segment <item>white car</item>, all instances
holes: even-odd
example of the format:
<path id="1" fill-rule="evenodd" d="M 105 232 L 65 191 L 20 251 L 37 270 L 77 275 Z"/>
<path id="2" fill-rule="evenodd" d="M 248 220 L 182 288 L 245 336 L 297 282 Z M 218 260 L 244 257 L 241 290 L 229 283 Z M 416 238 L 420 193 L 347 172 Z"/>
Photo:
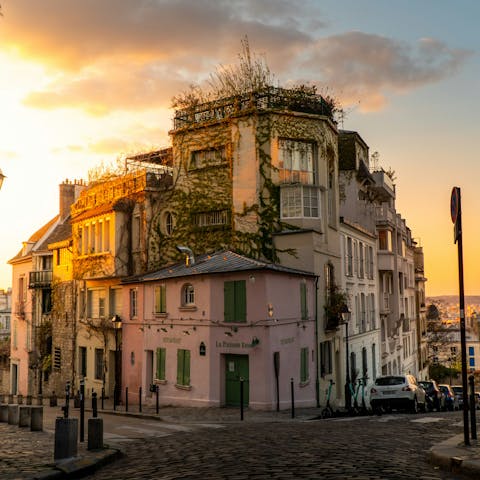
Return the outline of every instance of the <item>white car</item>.
<path id="1" fill-rule="evenodd" d="M 413 375 L 408 374 L 406 375 L 395 375 L 378 377 L 374 383 L 370 390 L 370 403 L 373 411 L 380 411 L 382 410 L 389 411 L 393 409 L 406 409 L 413 413 L 417 413 L 419 410 L 424 411 L 426 406 L 425 401 L 426 394 L 424 390 L 418 383 L 416 379 Z"/>

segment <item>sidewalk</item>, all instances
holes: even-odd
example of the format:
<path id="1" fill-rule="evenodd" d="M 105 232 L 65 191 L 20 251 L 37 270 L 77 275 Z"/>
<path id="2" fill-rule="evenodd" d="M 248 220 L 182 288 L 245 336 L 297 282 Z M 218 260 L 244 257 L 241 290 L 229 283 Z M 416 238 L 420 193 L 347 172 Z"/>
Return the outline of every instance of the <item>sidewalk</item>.
<path id="1" fill-rule="evenodd" d="M 470 440 L 471 446 L 464 446 L 464 434 L 459 434 L 436 445 L 431 448 L 428 454 L 428 461 L 432 464 L 449 471 L 467 476 L 476 479 L 480 479 L 480 443 L 476 440 Z"/>

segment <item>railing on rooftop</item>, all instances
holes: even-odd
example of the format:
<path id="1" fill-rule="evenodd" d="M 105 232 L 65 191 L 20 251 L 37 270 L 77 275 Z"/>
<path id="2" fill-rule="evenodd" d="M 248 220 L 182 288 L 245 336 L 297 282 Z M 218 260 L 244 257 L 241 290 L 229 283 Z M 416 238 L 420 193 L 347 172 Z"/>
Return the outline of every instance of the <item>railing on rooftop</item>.
<path id="1" fill-rule="evenodd" d="M 300 90 L 286 89 L 275 87 L 269 87 L 258 91 L 204 103 L 175 111 L 174 130 L 183 128 L 206 122 L 218 121 L 248 110 L 285 110 L 326 116 L 333 120 L 334 107 L 332 103 L 325 100 L 321 95 Z"/>
<path id="2" fill-rule="evenodd" d="M 122 176 L 93 185 L 83 191 L 77 201 L 72 205 L 71 210 L 73 216 L 100 205 L 107 205 L 115 201 L 143 191 L 148 187 L 157 188 L 171 184 L 171 176 L 169 171 L 165 170 L 160 173 L 144 169 L 140 169 Z"/>

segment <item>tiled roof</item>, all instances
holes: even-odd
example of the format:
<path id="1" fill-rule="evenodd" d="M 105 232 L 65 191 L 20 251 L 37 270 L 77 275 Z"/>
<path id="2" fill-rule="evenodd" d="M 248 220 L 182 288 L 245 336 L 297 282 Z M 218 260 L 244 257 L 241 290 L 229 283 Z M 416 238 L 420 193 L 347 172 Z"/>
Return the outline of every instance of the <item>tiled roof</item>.
<path id="1" fill-rule="evenodd" d="M 60 242 L 69 239 L 72 235 L 72 228 L 68 217 L 64 223 L 57 225 L 51 233 L 42 243 L 36 250 L 47 250 L 49 244 Z"/>
<path id="2" fill-rule="evenodd" d="M 174 278 L 205 274 L 229 273 L 233 272 L 259 270 L 264 270 L 308 276 L 314 276 L 313 272 L 308 272 L 249 258 L 230 251 L 221 251 L 210 254 L 199 255 L 195 260 L 194 265 L 188 266 L 183 262 L 174 264 L 154 272 L 124 279 L 122 283 L 135 283 L 161 280 L 170 278 Z"/>
<path id="3" fill-rule="evenodd" d="M 48 222 L 38 230 L 30 237 L 28 241 L 31 242 L 38 242 L 53 225 L 58 219 L 60 215 L 56 215 L 55 217 Z"/>

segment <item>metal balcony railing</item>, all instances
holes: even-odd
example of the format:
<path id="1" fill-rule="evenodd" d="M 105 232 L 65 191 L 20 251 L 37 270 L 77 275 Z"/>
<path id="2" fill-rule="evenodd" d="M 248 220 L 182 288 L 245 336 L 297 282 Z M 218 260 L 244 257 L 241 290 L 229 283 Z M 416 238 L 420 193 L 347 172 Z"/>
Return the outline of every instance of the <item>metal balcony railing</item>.
<path id="1" fill-rule="evenodd" d="M 38 288 L 50 288 L 52 283 L 53 276 L 53 272 L 50 270 L 43 270 L 41 271 L 33 271 L 29 273 L 29 288 L 33 289 Z"/>

